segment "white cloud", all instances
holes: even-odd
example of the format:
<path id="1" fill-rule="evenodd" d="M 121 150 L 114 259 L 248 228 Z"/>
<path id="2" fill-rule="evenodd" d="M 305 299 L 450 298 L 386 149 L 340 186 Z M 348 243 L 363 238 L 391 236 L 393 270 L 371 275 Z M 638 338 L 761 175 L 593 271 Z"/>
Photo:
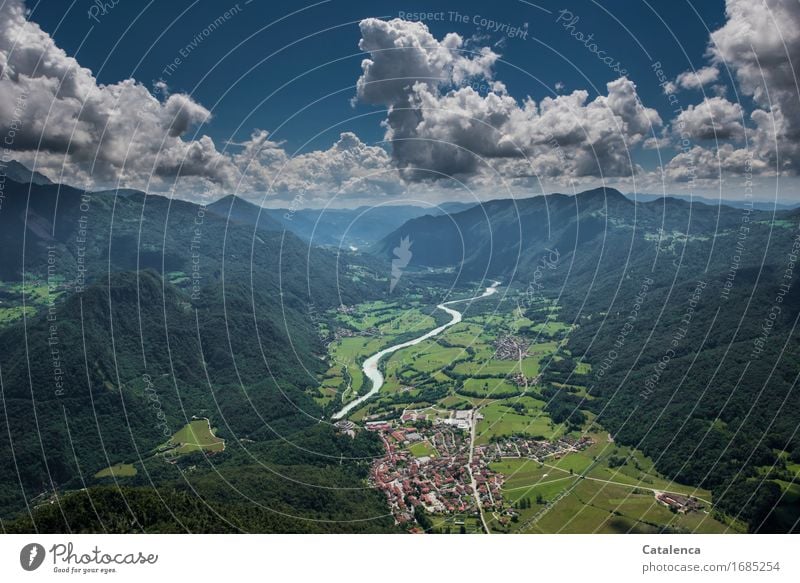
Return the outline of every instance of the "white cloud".
<path id="1" fill-rule="evenodd" d="M 24 153 L 40 152 L 44 161 L 66 160 L 67 179 L 89 184 L 113 182 L 120 176 L 148 177 L 153 171 L 161 182 L 173 179 L 179 168 L 182 175 L 215 181 L 230 179 L 232 172 L 209 138 L 188 141 L 182 137 L 191 129 L 210 118 L 210 112 L 187 95 L 174 93 L 161 103 L 142 85 L 131 79 L 108 85 L 99 84 L 91 72 L 57 46 L 52 38 L 35 23 L 25 20 L 25 4 L 20 0 L 9 0 L 0 7 L 0 132 L 8 133 L 16 104 L 17 129 L 14 136 L 13 148 Z"/>
<path id="2" fill-rule="evenodd" d="M 706 66 L 694 71 L 687 71 L 679 75 L 675 82 L 675 86 L 684 89 L 700 89 L 709 84 L 716 82 L 719 78 L 719 70 L 714 66 Z"/>
<path id="3" fill-rule="evenodd" d="M 795 69 L 800 61 L 800 2 L 793 0 L 766 0 L 755 2 L 748 0 L 726 0 L 727 21 L 721 28 L 711 34 L 709 53 L 713 64 L 720 68 L 727 67 L 733 72 L 741 94 L 751 97 L 759 107 L 750 115 L 756 126 L 747 133 L 755 155 L 768 163 L 765 170 L 796 174 L 800 168 L 800 90 Z"/>
<path id="4" fill-rule="evenodd" d="M 416 84 L 422 84 L 430 89 L 451 84 L 460 84 L 471 77 L 482 76 L 490 79 L 493 66 L 499 56 L 486 46 L 473 51 L 467 49 L 463 38 L 455 33 L 449 33 L 439 42 L 423 23 L 395 19 L 388 21 L 370 18 L 360 22 L 361 39 L 358 47 L 371 55 L 362 62 L 362 74 L 357 83 L 358 98 L 367 103 L 383 105 L 403 104 L 407 102 L 409 89 Z"/>
<path id="5" fill-rule="evenodd" d="M 724 179 L 724 175 L 796 175 L 800 169 L 800 91 L 794 68 L 800 61 L 800 2 L 792 0 L 726 0 L 726 23 L 711 34 L 708 51 L 711 66 L 681 74 L 675 82 L 683 88 L 698 88 L 709 83 L 717 96 L 705 99 L 702 103 L 688 106 L 671 124 L 674 136 L 683 134 L 692 139 L 730 141 L 713 147 L 697 145 L 680 153 L 667 164 L 665 171 L 666 177 L 677 180 L 689 180 L 693 177 Z M 721 70 L 728 70 L 736 80 L 738 97 L 752 98 L 756 106 L 748 116 L 744 111 L 750 99 L 734 104 L 724 97 L 725 87 L 717 82 Z"/>
<path id="6" fill-rule="evenodd" d="M 423 23 L 394 20 L 387 22 L 369 19 L 361 23 L 362 38 L 360 47 L 371 55 L 362 62 L 362 75 L 358 82 L 358 97 L 367 103 L 383 105 L 388 108 L 385 139 L 392 144 L 393 159 L 406 179 L 415 180 L 470 175 L 489 170 L 482 165 L 482 158 L 491 163 L 510 158 L 530 158 L 527 169 L 515 167 L 526 174 L 589 176 L 624 176 L 638 171 L 630 159 L 630 148 L 642 142 L 661 122 L 656 110 L 641 107 L 634 84 L 624 77 L 607 84 L 608 94 L 591 100 L 586 90 L 545 98 L 537 105 L 530 97 L 520 104 L 508 94 L 503 84 L 493 80 L 493 68 L 498 56 L 486 47 L 470 53 L 462 53 L 463 41 L 457 34 L 447 34 L 441 42 L 434 38 Z M 462 80 L 478 75 L 488 82 L 489 91 L 484 95 L 469 87 L 458 87 Z"/>
<path id="7" fill-rule="evenodd" d="M 118 184 L 158 191 L 172 190 L 198 198 L 226 191 L 250 192 L 272 190 L 281 196 L 298 189 L 321 194 L 335 192 L 343 196 L 370 188 L 376 195 L 395 191 L 400 181 L 385 150 L 362 143 L 355 135 L 345 132 L 331 148 L 289 156 L 280 144 L 270 140 L 266 131 L 258 130 L 244 144 L 228 144 L 232 152 L 220 151 L 208 135 L 193 135 L 193 130 L 211 118 L 211 112 L 187 94 L 171 93 L 162 81 L 155 89 L 161 100 L 133 78 L 107 85 L 99 84 L 92 73 L 58 47 L 53 39 L 35 23 L 26 20 L 23 0 L 7 0 L 0 5 L 0 132 L 7 136 L 12 129 L 14 156 L 30 164 L 35 158 L 37 169 L 66 182 L 85 187 L 106 187 Z M 453 75 L 460 66 L 452 66 Z"/>
<path id="8" fill-rule="evenodd" d="M 690 105 L 678 115 L 672 123 L 673 130 L 676 135 L 685 135 L 696 140 L 720 140 L 741 139 L 745 132 L 742 124 L 744 117 L 743 110 L 740 104 L 731 102 L 722 97 L 713 97 L 706 99 L 698 105 Z"/>
<path id="9" fill-rule="evenodd" d="M 108 186 L 114 184 L 204 196 L 225 192 L 253 193 L 270 191 L 280 201 L 303 191 L 309 201 L 334 196 L 352 200 L 399 193 L 410 186 L 423 195 L 452 188 L 453 183 L 421 184 L 443 176 L 465 179 L 480 192 L 496 192 L 497 180 L 518 188 L 535 189 L 542 182 L 588 185 L 599 178 L 614 178 L 621 184 L 650 177 L 635 163 L 632 148 L 665 148 L 680 135 L 702 143 L 688 147 L 665 164 L 663 177 L 681 183 L 719 178 L 720 173 L 796 173 L 800 166 L 800 105 L 793 63 L 800 63 L 800 3 L 786 0 L 727 0 L 727 22 L 710 36 L 707 66 L 680 74 L 666 89 L 709 89 L 712 96 L 686 108 L 666 128 L 656 111 L 641 105 L 634 82 L 624 77 L 611 81 L 600 96 L 581 90 L 562 94 L 563 82 L 556 83 L 556 97 L 515 99 L 494 75 L 499 56 L 493 49 L 451 32 L 438 40 L 422 22 L 368 19 L 360 22 L 360 47 L 366 54 L 357 83 L 356 101 L 386 107 L 385 138 L 391 150 L 366 144 L 347 131 L 329 148 L 292 154 L 264 130 L 256 130 L 242 143 L 227 142 L 222 151 L 209 136 L 194 132 L 212 119 L 212 112 L 189 95 L 171 92 L 162 82 L 152 92 L 132 78 L 104 86 L 36 24 L 26 20 L 23 0 L 7 0 L 0 5 L 0 133 L 15 131 L 13 147 L 21 161 L 36 159 L 37 169 L 78 186 Z M 743 103 L 728 101 L 720 77 L 729 71 Z M 707 148 L 705 140 L 723 141 Z"/>

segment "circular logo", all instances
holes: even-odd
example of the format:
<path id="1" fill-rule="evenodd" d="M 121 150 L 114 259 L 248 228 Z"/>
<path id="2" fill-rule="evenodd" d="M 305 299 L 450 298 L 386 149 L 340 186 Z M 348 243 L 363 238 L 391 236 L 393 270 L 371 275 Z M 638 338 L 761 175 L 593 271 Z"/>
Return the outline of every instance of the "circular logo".
<path id="1" fill-rule="evenodd" d="M 33 571 L 40 567 L 44 560 L 46 553 L 44 547 L 37 543 L 30 543 L 23 547 L 20 553 L 20 563 L 23 569 L 27 571 Z"/>

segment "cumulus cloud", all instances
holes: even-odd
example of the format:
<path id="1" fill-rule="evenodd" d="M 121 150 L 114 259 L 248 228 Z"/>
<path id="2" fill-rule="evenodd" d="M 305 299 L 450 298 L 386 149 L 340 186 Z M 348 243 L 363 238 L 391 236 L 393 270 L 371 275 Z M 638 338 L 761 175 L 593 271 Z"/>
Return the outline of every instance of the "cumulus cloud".
<path id="1" fill-rule="evenodd" d="M 694 71 L 687 71 L 679 75 L 676 79 L 674 83 L 668 86 L 674 91 L 678 88 L 685 89 L 700 89 L 707 85 L 714 83 L 719 79 L 720 73 L 718 68 L 714 66 L 706 66 Z"/>
<path id="2" fill-rule="evenodd" d="M 630 148 L 639 144 L 662 123 L 657 111 L 643 107 L 639 100 L 634 83 L 623 77 L 607 84 L 607 93 L 590 100 L 586 90 L 545 98 L 538 104 L 529 98 L 520 103 L 509 94 L 501 82 L 493 80 L 493 68 L 498 56 L 486 47 L 464 53 L 462 38 L 452 32 L 439 42 L 422 22 L 384 21 L 369 18 L 361 23 L 362 38 L 360 47 L 371 55 L 362 62 L 362 75 L 358 82 L 358 97 L 368 103 L 386 106 L 388 110 L 385 139 L 392 144 L 393 159 L 406 179 L 417 180 L 474 174 L 485 169 L 482 161 L 495 162 L 510 158 L 527 158 L 528 168 L 511 165 L 526 174 L 585 176 L 626 176 L 638 171 L 630 156 Z M 486 79 L 489 92 L 482 94 L 462 83 L 475 75 Z"/>
<path id="3" fill-rule="evenodd" d="M 726 24 L 711 34 L 708 52 L 713 67 L 728 68 L 734 75 L 741 95 L 752 98 L 757 107 L 749 116 L 753 123 L 745 130 L 749 146 L 747 150 L 728 146 L 719 150 L 693 155 L 695 159 L 712 163 L 716 160 L 731 171 L 744 172 L 743 159 L 755 158 L 754 168 L 763 172 L 797 174 L 800 169 L 800 92 L 795 68 L 800 61 L 800 3 L 793 0 L 764 0 L 758 3 L 747 0 L 726 0 Z M 671 165 L 677 166 L 686 155 L 676 158 Z"/>
<path id="4" fill-rule="evenodd" d="M 664 170 L 665 177 L 670 181 L 681 182 L 692 182 L 699 179 L 718 180 L 724 180 L 726 175 L 738 175 L 747 173 L 760 174 L 768 170 L 769 166 L 767 162 L 753 157 L 751 152 L 743 148 L 736 148 L 731 144 L 724 144 L 716 148 L 707 148 L 695 146 L 685 152 L 681 152 L 671 159 Z"/>
<path id="5" fill-rule="evenodd" d="M 39 152 L 43 162 L 59 159 L 75 163 L 67 167 L 68 179 L 84 183 L 108 182 L 130 174 L 147 177 L 153 172 L 160 178 L 173 178 L 179 169 L 182 175 L 217 181 L 232 178 L 233 173 L 208 137 L 196 141 L 182 139 L 188 131 L 210 118 L 210 112 L 187 95 L 175 93 L 162 103 L 142 85 L 131 79 L 108 85 L 99 84 L 91 72 L 59 48 L 51 37 L 36 24 L 25 19 L 26 8 L 22 0 L 8 0 L 0 8 L 0 132 L 8 133 L 12 121 L 16 126 L 12 148 L 22 152 Z"/>
<path id="6" fill-rule="evenodd" d="M 7 0 L 0 5 L 0 132 L 13 131 L 17 157 L 58 179 L 81 186 L 127 186 L 211 196 L 221 192 L 271 193 L 280 200 L 302 191 L 309 201 L 334 196 L 362 198 L 401 193 L 412 183 L 416 193 L 449 188 L 443 177 L 465 179 L 477 188 L 494 193 L 497 177 L 516 187 L 534 188 L 543 181 L 585 184 L 611 177 L 621 184 L 645 177 L 635 161 L 635 149 L 675 147 L 677 136 L 694 140 L 664 165 L 662 177 L 678 182 L 715 179 L 724 173 L 796 173 L 800 167 L 800 105 L 793 64 L 800 62 L 800 2 L 785 0 L 726 0 L 726 23 L 710 36 L 706 66 L 678 75 L 666 90 L 710 90 L 710 96 L 684 109 L 666 127 L 656 111 L 641 104 L 634 81 L 624 77 L 609 82 L 599 96 L 580 89 L 565 94 L 563 83 L 556 83 L 557 95 L 539 100 L 512 96 L 495 74 L 499 47 L 479 46 L 480 38 L 465 39 L 453 32 L 437 39 L 422 22 L 369 19 L 360 22 L 360 47 L 365 54 L 353 101 L 386 108 L 385 139 L 390 149 L 366 144 L 353 133 L 343 132 L 328 149 L 292 153 L 265 130 L 255 129 L 246 141 L 226 142 L 223 149 L 201 131 L 213 113 L 188 94 L 173 93 L 161 82 L 152 91 L 132 78 L 103 85 L 36 24 L 26 20 L 24 0 Z M 723 72 L 735 81 L 742 103 L 728 101 L 721 78 Z"/>
<path id="7" fill-rule="evenodd" d="M 742 124 L 744 117 L 743 109 L 740 104 L 731 102 L 720 96 L 706 99 L 698 105 L 690 105 L 677 116 L 672 125 L 676 135 L 685 135 L 697 140 L 720 140 L 741 139 L 744 134 L 744 128 Z"/>
<path id="8" fill-rule="evenodd" d="M 122 185 L 158 191 L 172 190 L 197 197 L 227 191 L 269 191 L 283 194 L 293 190 L 347 194 L 371 188 L 374 194 L 393 192 L 399 180 L 385 149 L 364 144 L 354 134 L 344 133 L 331 148 L 291 156 L 263 130 L 255 130 L 249 140 L 239 144 L 227 143 L 228 151 L 220 151 L 208 135 L 195 135 L 194 130 L 211 119 L 211 111 L 184 93 L 171 93 L 162 81 L 154 89 L 161 99 L 133 78 L 106 85 L 98 83 L 92 72 L 66 53 L 36 23 L 28 21 L 23 0 L 7 0 L 0 5 L 0 132 L 13 135 L 14 156 L 25 162 L 35 161 L 38 169 L 68 183 L 86 187 Z"/>
<path id="9" fill-rule="evenodd" d="M 300 191 L 310 198 L 334 195 L 346 197 L 370 192 L 374 194 L 394 194 L 401 191 L 400 180 L 387 152 L 381 147 L 367 145 L 351 132 L 343 132 L 337 141 L 327 150 L 318 150 L 291 156 L 279 145 L 268 140 L 268 133 L 256 130 L 247 142 L 240 144 L 243 150 L 233 158 L 237 166 L 244 169 L 244 183 L 257 184 L 264 190 L 284 199 Z"/>
<path id="10" fill-rule="evenodd" d="M 419 84 L 432 89 L 440 86 L 459 84 L 472 77 L 479 76 L 490 78 L 493 65 L 499 56 L 486 46 L 473 51 L 467 49 L 463 38 L 455 33 L 449 33 L 439 42 L 423 23 L 395 19 L 388 21 L 370 18 L 360 22 L 361 39 L 358 47 L 371 55 L 362 62 L 362 74 L 357 83 L 357 95 L 364 102 L 381 105 L 407 104 L 409 88 Z"/>

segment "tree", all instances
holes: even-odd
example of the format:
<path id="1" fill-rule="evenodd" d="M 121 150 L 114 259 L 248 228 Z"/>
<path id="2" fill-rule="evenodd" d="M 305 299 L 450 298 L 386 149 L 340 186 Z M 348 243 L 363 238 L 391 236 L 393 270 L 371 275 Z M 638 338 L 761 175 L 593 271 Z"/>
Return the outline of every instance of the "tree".
<path id="1" fill-rule="evenodd" d="M 416 520 L 422 529 L 427 532 L 431 531 L 433 524 L 430 518 L 422 506 L 416 506 L 414 511 L 414 515 Z"/>

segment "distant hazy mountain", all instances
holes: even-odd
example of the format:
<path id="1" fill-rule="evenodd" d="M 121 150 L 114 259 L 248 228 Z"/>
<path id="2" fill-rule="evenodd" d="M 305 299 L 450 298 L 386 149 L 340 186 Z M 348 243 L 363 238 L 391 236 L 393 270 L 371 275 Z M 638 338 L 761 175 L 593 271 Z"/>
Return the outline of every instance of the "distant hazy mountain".
<path id="1" fill-rule="evenodd" d="M 424 215 L 440 215 L 464 210 L 473 205 L 459 202 L 445 203 L 437 207 L 423 207 L 410 205 L 363 207 L 351 209 L 274 209 L 264 208 L 234 195 L 228 195 L 207 206 L 212 213 L 235 222 L 252 226 L 258 225 L 258 230 L 277 231 L 286 230 L 315 245 L 342 248 L 362 248 L 370 246 L 409 220 Z"/>
<path id="2" fill-rule="evenodd" d="M 319 245 L 363 248 L 372 245 L 409 220 L 426 215 L 436 216 L 462 211 L 474 205 L 466 203 L 452 202 L 436 207 L 427 207 L 408 205 L 363 206 L 353 209 L 302 209 L 293 211 L 289 209 L 271 209 L 266 212 L 286 228 L 306 240 Z"/>
<path id="3" fill-rule="evenodd" d="M 0 175 L 4 175 L 17 182 L 25 184 L 31 183 L 41 185 L 54 184 L 50 179 L 38 172 L 34 172 L 22 164 L 14 160 L 12 160 L 5 164 L 0 163 Z"/>
<path id="4" fill-rule="evenodd" d="M 483 274 L 523 280 L 535 270 L 542 254 L 548 249 L 558 249 L 562 257 L 569 255 L 575 263 L 571 275 L 574 279 L 585 274 L 577 267 L 586 267 L 590 275 L 595 271 L 600 252 L 615 255 L 623 267 L 652 258 L 659 246 L 673 246 L 685 238 L 693 246 L 718 239 L 735 244 L 736 229 L 742 224 L 743 210 L 727 206 L 712 206 L 671 197 L 636 203 L 616 190 L 599 188 L 572 195 L 554 194 L 523 199 L 493 200 L 446 217 L 426 216 L 412 219 L 377 243 L 373 249 L 381 256 L 391 258 L 392 250 L 402 238 L 409 237 L 413 244 L 411 266 L 439 268 L 458 268 L 467 277 L 476 277 Z M 754 228 L 768 232 L 772 213 L 765 211 L 753 211 Z M 799 211 L 781 210 L 776 218 L 796 216 Z M 717 259 L 724 263 L 727 257 L 713 255 L 712 262 Z M 716 252 L 728 249 L 720 245 Z"/>
<path id="5" fill-rule="evenodd" d="M 667 195 L 659 195 L 639 193 L 635 194 L 628 193 L 625 196 L 632 200 L 640 202 L 650 202 L 666 198 L 670 198 L 716 206 L 724 205 L 736 208 L 746 208 L 746 201 L 729 199 L 717 199 L 695 195 L 694 196 L 669 194 Z M 800 207 L 800 203 L 788 204 L 756 201 L 752 205 L 754 209 L 761 210 L 770 211 L 774 209 L 779 210 L 787 210 Z"/>

